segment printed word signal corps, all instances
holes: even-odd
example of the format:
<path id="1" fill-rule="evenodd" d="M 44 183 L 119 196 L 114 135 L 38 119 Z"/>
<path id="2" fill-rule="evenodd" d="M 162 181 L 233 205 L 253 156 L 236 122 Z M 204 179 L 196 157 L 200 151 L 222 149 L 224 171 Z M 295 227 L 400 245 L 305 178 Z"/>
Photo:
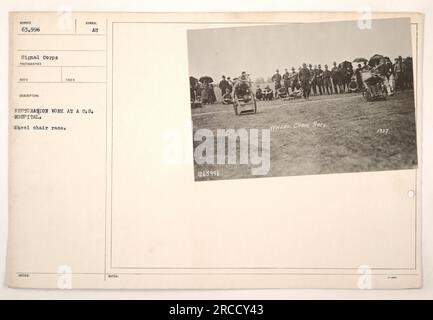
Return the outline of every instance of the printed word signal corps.
<path id="1" fill-rule="evenodd" d="M 38 55 L 21 55 L 21 60 L 30 61 L 36 60 L 41 61 L 39 60 L 46 61 L 55 61 L 59 60 L 59 59 L 58 55 L 42 55 L 36 54 Z"/>

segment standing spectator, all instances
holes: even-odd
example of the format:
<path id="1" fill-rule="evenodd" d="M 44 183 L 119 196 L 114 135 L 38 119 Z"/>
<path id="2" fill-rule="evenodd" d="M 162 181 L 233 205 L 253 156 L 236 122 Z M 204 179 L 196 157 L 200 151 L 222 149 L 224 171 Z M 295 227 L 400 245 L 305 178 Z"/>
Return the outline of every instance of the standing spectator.
<path id="1" fill-rule="evenodd" d="M 309 64 L 309 71 L 311 79 L 310 80 L 310 94 L 312 91 L 313 95 L 317 95 L 316 87 L 315 74 L 314 70 L 311 64 Z"/>
<path id="2" fill-rule="evenodd" d="M 225 76 L 223 74 L 222 79 L 219 84 L 219 87 L 221 91 L 221 95 L 223 96 L 226 92 L 226 90 L 229 86 L 229 82 L 227 81 Z"/>
<path id="3" fill-rule="evenodd" d="M 388 77 L 389 79 L 389 77 L 393 72 L 393 68 L 392 61 L 387 57 L 385 58 L 387 71 Z"/>
<path id="4" fill-rule="evenodd" d="M 324 67 L 325 69 L 322 74 L 323 82 L 323 86 L 324 88 L 323 91 L 324 94 L 326 90 L 326 92 L 327 96 L 328 95 L 332 94 L 332 88 L 331 75 L 331 71 L 328 70 L 328 66 L 326 63 Z"/>
<path id="5" fill-rule="evenodd" d="M 388 95 L 392 95 L 393 93 L 391 90 L 391 89 L 388 78 L 388 71 L 387 64 L 385 58 L 381 58 L 378 63 L 376 67 L 377 70 L 379 74 L 382 78 L 386 87 Z"/>
<path id="6" fill-rule="evenodd" d="M 228 87 L 228 88 L 230 91 L 230 93 L 232 93 L 234 84 L 230 77 L 227 77 Z"/>
<path id="7" fill-rule="evenodd" d="M 413 83 L 413 59 L 411 57 L 407 57 L 407 61 L 408 71 L 408 78 L 409 86 L 412 90 L 414 88 Z"/>
<path id="8" fill-rule="evenodd" d="M 323 69 L 322 71 L 321 66 L 320 63 L 316 69 L 315 67 L 315 78 L 316 84 L 319 90 L 318 91 L 321 96 L 323 92 L 324 94 L 323 81 Z"/>
<path id="9" fill-rule="evenodd" d="M 350 84 L 351 83 L 352 83 L 354 73 L 352 64 L 350 63 L 348 64 L 346 64 L 345 71 L 345 84 L 349 90 Z M 353 91 L 353 87 L 352 90 L 350 91 Z"/>
<path id="10" fill-rule="evenodd" d="M 290 83 L 290 72 L 289 74 L 288 69 L 285 69 L 285 73 L 283 75 L 283 83 L 285 90 L 287 94 L 289 93 Z"/>
<path id="11" fill-rule="evenodd" d="M 408 89 L 412 87 L 412 82 L 411 78 L 413 78 L 412 71 L 413 73 L 412 68 L 411 59 L 408 57 L 402 61 L 402 86 L 404 89 Z"/>
<path id="12" fill-rule="evenodd" d="M 395 93 L 395 82 L 394 73 L 392 72 L 389 77 L 389 81 L 390 87 L 392 92 Z"/>
<path id="13" fill-rule="evenodd" d="M 211 83 L 208 84 L 209 96 L 208 101 L 211 105 L 212 104 L 216 102 L 216 97 L 213 84 Z"/>
<path id="14" fill-rule="evenodd" d="M 392 96 L 395 92 L 395 81 L 393 73 L 393 66 L 392 61 L 388 58 L 390 57 L 386 57 L 385 60 L 386 68 L 385 66 L 386 72 L 386 76 L 388 81 L 391 94 Z"/>
<path id="15" fill-rule="evenodd" d="M 358 88 L 358 91 L 362 89 L 363 88 L 363 84 L 361 72 L 363 71 L 363 66 L 362 68 L 361 64 L 358 64 L 357 69 L 355 71 L 355 75 Z"/>
<path id="16" fill-rule="evenodd" d="M 291 88 L 292 94 L 295 90 L 300 88 L 298 80 L 297 72 L 296 72 L 294 67 L 292 67 L 291 70 L 290 76 Z"/>
<path id="17" fill-rule="evenodd" d="M 333 66 L 331 70 L 331 80 L 333 84 L 334 89 L 334 93 L 338 94 L 339 92 L 340 94 L 340 83 L 341 81 L 340 76 L 340 72 L 336 62 L 334 60 L 333 65 Z"/>
<path id="18" fill-rule="evenodd" d="M 306 101 L 307 99 L 308 101 L 310 94 L 310 89 L 311 81 L 312 77 L 310 71 L 307 67 L 306 63 L 303 63 L 301 68 L 298 74 L 298 80 L 300 84 L 303 91 L 303 95 Z"/>
<path id="19" fill-rule="evenodd" d="M 338 66 L 339 74 L 339 82 L 338 84 L 340 89 L 340 93 L 345 93 L 346 91 L 346 82 L 348 85 L 347 80 L 347 72 L 345 67 L 341 62 Z"/>
<path id="20" fill-rule="evenodd" d="M 271 79 L 274 83 L 274 87 L 275 91 L 274 90 L 275 96 L 275 98 L 278 98 L 278 90 L 281 86 L 281 80 L 282 78 L 280 74 L 278 69 L 277 69 L 275 74 L 273 75 Z"/>
<path id="21" fill-rule="evenodd" d="M 193 77 L 191 77 L 189 78 L 190 86 L 190 99 L 192 104 L 195 103 L 195 102 L 200 95 L 200 92 L 198 92 L 199 85 L 198 84 L 198 80 Z"/>
<path id="22" fill-rule="evenodd" d="M 201 97 L 203 106 L 204 105 L 209 103 L 209 91 L 208 84 L 209 83 L 205 82 L 200 86 L 201 92 Z"/>
<path id="23" fill-rule="evenodd" d="M 396 85 L 396 89 L 400 90 L 404 89 L 402 87 L 402 63 L 401 56 L 399 56 L 399 57 L 395 59 L 395 63 L 393 68 L 395 81 Z"/>

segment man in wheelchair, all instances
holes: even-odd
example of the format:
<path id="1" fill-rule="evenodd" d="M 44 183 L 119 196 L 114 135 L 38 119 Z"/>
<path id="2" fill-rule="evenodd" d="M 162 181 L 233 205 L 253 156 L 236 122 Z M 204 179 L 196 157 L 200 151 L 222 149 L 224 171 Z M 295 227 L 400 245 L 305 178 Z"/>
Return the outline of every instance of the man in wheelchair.
<path id="1" fill-rule="evenodd" d="M 251 91 L 250 82 L 246 72 L 242 72 L 241 76 L 238 78 L 234 86 L 234 95 L 235 93 L 237 99 L 242 101 L 246 103 L 247 101 L 248 103 L 250 99 L 251 101 Z"/>
<path id="2" fill-rule="evenodd" d="M 374 63 L 374 67 L 360 75 L 363 79 L 365 77 L 364 81 L 366 89 L 369 95 L 367 100 L 371 98 L 374 99 L 378 98 L 385 99 L 387 95 L 392 95 L 391 90 L 388 79 L 388 67 L 385 58 L 380 58 Z M 367 76 L 370 75 L 370 77 Z"/>
<path id="3" fill-rule="evenodd" d="M 367 89 L 371 95 L 373 97 L 377 96 L 380 92 L 381 88 L 381 83 L 382 85 L 383 79 L 377 74 L 373 74 L 371 77 L 364 81 L 367 85 Z"/>

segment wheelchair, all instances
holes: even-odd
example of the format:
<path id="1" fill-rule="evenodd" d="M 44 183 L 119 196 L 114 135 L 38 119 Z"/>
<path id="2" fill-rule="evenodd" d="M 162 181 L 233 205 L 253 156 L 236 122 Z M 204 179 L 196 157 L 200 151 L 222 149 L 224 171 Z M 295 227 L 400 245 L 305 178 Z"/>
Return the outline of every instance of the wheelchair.
<path id="1" fill-rule="evenodd" d="M 256 114 L 257 112 L 257 104 L 255 96 L 251 82 L 249 79 L 244 80 L 242 79 L 238 79 L 234 87 L 233 94 L 233 105 L 234 111 L 236 116 L 243 114 L 251 113 Z"/>

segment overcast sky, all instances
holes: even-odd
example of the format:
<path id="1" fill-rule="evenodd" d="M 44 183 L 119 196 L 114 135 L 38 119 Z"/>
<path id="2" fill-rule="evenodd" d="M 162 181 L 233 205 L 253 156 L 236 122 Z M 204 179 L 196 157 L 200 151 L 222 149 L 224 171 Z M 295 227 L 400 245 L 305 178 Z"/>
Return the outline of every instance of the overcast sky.
<path id="1" fill-rule="evenodd" d="M 304 62 L 313 64 L 332 65 L 333 61 L 341 62 L 345 60 L 352 61 L 358 57 L 368 58 L 377 53 L 389 56 L 392 60 L 399 55 L 403 57 L 412 56 L 411 45 L 410 21 L 406 17 L 397 19 L 389 19 L 373 20 L 371 29 L 359 29 L 356 21 L 295 24 L 264 26 L 218 28 L 194 30 L 188 30 L 188 41 L 189 67 L 190 75 L 197 77 L 208 75 L 219 81 L 222 75 L 237 77 L 242 70 L 250 73 L 253 81 L 258 77 L 269 78 L 278 68 L 282 74 L 285 68 L 298 67 Z"/>

